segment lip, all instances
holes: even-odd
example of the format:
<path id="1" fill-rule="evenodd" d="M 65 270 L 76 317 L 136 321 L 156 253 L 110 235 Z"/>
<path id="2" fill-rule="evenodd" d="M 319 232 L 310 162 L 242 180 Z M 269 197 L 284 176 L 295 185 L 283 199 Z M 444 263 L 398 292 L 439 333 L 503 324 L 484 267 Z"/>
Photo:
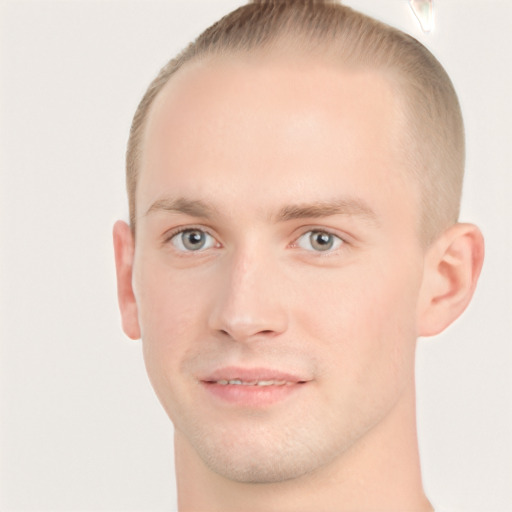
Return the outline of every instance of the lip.
<path id="1" fill-rule="evenodd" d="M 203 388 L 217 403 L 245 408 L 263 408 L 283 401 L 302 390 L 311 379 L 287 372 L 268 368 L 242 368 L 231 366 L 224 368 L 220 368 L 200 379 Z M 240 381 L 244 384 L 232 384 L 228 381 Z M 263 381 L 264 385 L 257 385 Z"/>
<path id="2" fill-rule="evenodd" d="M 284 381 L 292 383 L 296 383 L 305 382 L 310 379 L 300 377 L 300 376 L 274 369 L 259 367 L 255 368 L 225 367 L 216 370 L 200 379 L 203 382 L 214 382 L 222 380 L 233 380 L 238 379 L 246 382 L 257 381 L 268 381 L 272 380 L 279 381 Z"/>
<path id="3" fill-rule="evenodd" d="M 300 391 L 310 379 L 279 370 L 264 368 L 250 368 L 227 367 L 216 370 L 199 380 L 209 395 L 225 404 L 230 404 L 235 406 L 257 408 L 268 406 L 284 400 L 294 394 Z M 240 381 L 244 384 L 232 384 L 228 381 Z M 263 381 L 264 385 L 257 385 Z"/>

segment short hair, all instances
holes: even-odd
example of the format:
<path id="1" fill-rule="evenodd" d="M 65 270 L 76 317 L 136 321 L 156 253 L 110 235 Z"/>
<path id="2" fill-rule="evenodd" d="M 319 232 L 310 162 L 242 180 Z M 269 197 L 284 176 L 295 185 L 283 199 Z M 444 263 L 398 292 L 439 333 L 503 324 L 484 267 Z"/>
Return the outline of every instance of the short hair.
<path id="1" fill-rule="evenodd" d="M 188 62 L 216 56 L 243 55 L 258 51 L 270 53 L 288 48 L 297 54 L 316 55 L 349 68 L 376 70 L 387 76 L 403 101 L 406 128 L 401 136 L 406 155 L 406 165 L 420 186 L 420 236 L 427 245 L 440 233 L 458 220 L 465 158 L 464 127 L 458 99 L 450 78 L 442 66 L 427 48 L 410 35 L 334 1 L 326 0 L 255 0 L 230 13 L 208 28 L 176 57 L 167 63 L 151 83 L 138 106 L 132 123 L 127 149 L 126 172 L 131 227 L 135 233 L 136 213 L 135 196 L 142 152 L 142 141 L 148 115 L 155 98 L 177 71 Z"/>

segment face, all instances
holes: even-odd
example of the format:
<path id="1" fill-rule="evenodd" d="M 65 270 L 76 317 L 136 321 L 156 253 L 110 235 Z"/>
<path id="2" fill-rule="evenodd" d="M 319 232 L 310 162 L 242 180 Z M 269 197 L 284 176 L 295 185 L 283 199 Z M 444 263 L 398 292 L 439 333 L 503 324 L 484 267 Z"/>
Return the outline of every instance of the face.
<path id="1" fill-rule="evenodd" d="M 137 191 L 137 232 L 133 272 L 133 283 L 147 369 L 153 386 L 180 437 L 210 469 L 235 481 L 259 482 L 288 480 L 333 463 L 394 411 L 413 384 L 417 300 L 422 276 L 423 256 L 416 229 L 419 214 L 417 189 L 407 176 L 399 144 L 401 125 L 400 107 L 387 80 L 376 73 L 347 71 L 311 61 L 222 59 L 188 64 L 173 77 L 154 103 L 145 133 L 141 173 Z"/>

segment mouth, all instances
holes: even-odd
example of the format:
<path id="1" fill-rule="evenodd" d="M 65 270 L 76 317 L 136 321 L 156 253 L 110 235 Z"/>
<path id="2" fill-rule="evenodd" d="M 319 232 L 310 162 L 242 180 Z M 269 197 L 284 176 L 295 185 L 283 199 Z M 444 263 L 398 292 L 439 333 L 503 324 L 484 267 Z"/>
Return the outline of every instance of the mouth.
<path id="1" fill-rule="evenodd" d="M 244 381 L 240 379 L 232 379 L 228 380 L 222 379 L 215 381 L 206 381 L 206 383 L 211 384 L 218 384 L 224 386 L 230 385 L 245 386 L 258 386 L 262 387 L 269 386 L 290 386 L 296 384 L 301 384 L 306 382 L 302 381 L 293 382 L 282 380 L 258 380 Z"/>
<path id="2" fill-rule="evenodd" d="M 271 405 L 284 400 L 297 392 L 311 380 L 306 378 L 275 370 L 260 368 L 249 369 L 235 368 L 224 368 L 214 372 L 206 378 L 199 379 L 201 383 L 210 396 L 224 404 L 228 404 L 241 407 L 259 408 Z"/>

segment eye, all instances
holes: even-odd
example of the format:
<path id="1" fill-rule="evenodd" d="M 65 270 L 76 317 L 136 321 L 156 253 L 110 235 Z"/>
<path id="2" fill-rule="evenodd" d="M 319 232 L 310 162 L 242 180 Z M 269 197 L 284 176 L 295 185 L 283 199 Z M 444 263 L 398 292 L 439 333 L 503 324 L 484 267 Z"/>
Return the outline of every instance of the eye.
<path id="1" fill-rule="evenodd" d="M 301 236 L 297 241 L 297 245 L 303 249 L 310 251 L 323 252 L 331 251 L 337 249 L 344 243 L 342 239 L 331 233 L 319 230 L 312 230 L 314 231 L 309 231 Z"/>
<path id="2" fill-rule="evenodd" d="M 203 230 L 197 229 L 184 229 L 170 238 L 170 241 L 174 247 L 180 251 L 187 252 L 191 252 L 205 250 L 215 246 L 216 242 L 215 238 Z"/>

